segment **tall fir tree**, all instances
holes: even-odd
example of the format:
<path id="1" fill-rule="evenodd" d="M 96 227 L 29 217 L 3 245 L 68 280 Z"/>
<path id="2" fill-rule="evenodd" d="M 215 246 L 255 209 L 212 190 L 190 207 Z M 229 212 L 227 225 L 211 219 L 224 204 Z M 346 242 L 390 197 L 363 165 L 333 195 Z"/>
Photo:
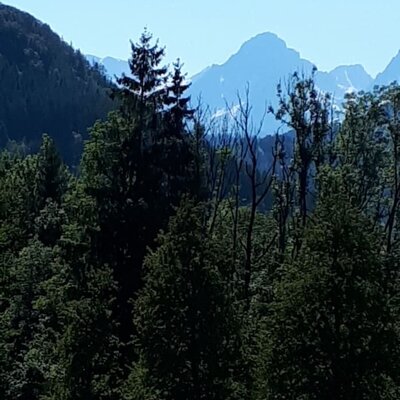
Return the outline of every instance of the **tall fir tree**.
<path id="1" fill-rule="evenodd" d="M 165 83 L 167 79 L 167 67 L 160 65 L 165 55 L 165 49 L 158 46 L 158 43 L 152 44 L 152 34 L 145 29 L 140 38 L 138 43 L 131 42 L 131 58 L 129 61 L 131 76 L 124 75 L 116 80 L 121 87 L 114 92 L 123 100 L 123 110 L 129 112 L 139 106 L 141 114 L 146 106 L 152 108 L 154 112 L 162 107 L 162 99 L 165 94 Z"/>
<path id="2" fill-rule="evenodd" d="M 165 197 L 166 213 L 171 214 L 171 206 L 176 207 L 179 203 L 181 198 L 184 194 L 195 195 L 198 193 L 197 182 L 195 178 L 195 155 L 193 149 L 193 138 L 191 134 L 189 124 L 192 122 L 195 110 L 190 108 L 190 97 L 185 93 L 190 86 L 190 83 L 185 82 L 185 76 L 182 72 L 182 65 L 178 59 L 173 65 L 174 69 L 170 77 L 165 91 L 163 116 L 161 129 L 157 133 L 155 143 L 152 150 L 152 157 L 156 160 L 156 165 L 162 172 L 162 180 L 161 184 L 164 191 L 163 196 Z"/>
<path id="3" fill-rule="evenodd" d="M 160 229 L 166 228 L 169 218 L 174 212 L 179 203 L 181 195 L 187 191 L 190 174 L 190 165 L 193 159 L 188 134 L 185 128 L 185 118 L 192 114 L 182 93 L 187 89 L 180 77 L 180 68 L 176 71 L 170 87 L 166 85 L 167 79 L 166 68 L 160 67 L 164 54 L 164 50 L 151 44 L 152 36 L 145 31 L 137 44 L 132 44 L 132 57 L 130 61 L 131 76 L 124 76 L 118 81 L 121 87 L 115 92 L 122 100 L 121 111 L 110 115 L 107 121 L 95 125 L 91 132 L 91 138 L 86 144 L 82 165 L 82 177 L 86 193 L 94 200 L 97 209 L 98 229 L 93 232 L 93 255 L 99 263 L 105 263 L 110 266 L 119 287 L 116 305 L 119 309 L 121 336 L 126 343 L 130 341 L 133 330 L 131 319 L 131 301 L 142 284 L 142 263 L 148 247 L 153 247 L 155 239 Z"/>

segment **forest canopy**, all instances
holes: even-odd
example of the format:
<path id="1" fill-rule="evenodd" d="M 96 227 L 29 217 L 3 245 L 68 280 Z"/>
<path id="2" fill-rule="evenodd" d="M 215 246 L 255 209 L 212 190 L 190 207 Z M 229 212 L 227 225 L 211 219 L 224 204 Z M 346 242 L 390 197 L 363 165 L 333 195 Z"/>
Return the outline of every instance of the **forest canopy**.
<path id="1" fill-rule="evenodd" d="M 103 118 L 115 107 L 110 99 L 109 94 L 112 85 L 99 69 L 92 68 L 83 55 L 66 43 L 47 26 L 28 14 L 7 6 L 0 4 L 0 145 L 3 147 L 11 141 L 24 144 L 26 151 L 36 151 L 39 147 L 41 135 L 45 132 L 54 138 L 66 162 L 72 165 L 78 163 L 83 143 L 87 136 L 87 129 L 98 119 Z"/>
<path id="2" fill-rule="evenodd" d="M 164 65 L 165 51 L 146 29 L 136 43 L 132 42 L 129 76 L 121 76 L 112 91 L 114 111 L 91 127 L 78 168 L 71 170 L 57 149 L 75 128 L 66 124 L 59 137 L 43 134 L 38 150 L 29 154 L 12 149 L 2 151 L 0 160 L 0 398 L 6 400 L 234 400 L 400 399 L 399 253 L 400 249 L 400 87 L 395 85 L 347 95 L 341 118 L 333 119 L 331 96 L 319 91 L 312 76 L 290 75 L 287 86 L 277 86 L 279 106 L 268 110 L 291 134 L 275 136 L 263 141 L 269 155 L 260 150 L 261 125 L 252 120 L 252 109 L 247 97 L 240 99 L 238 110 L 216 120 L 200 107 L 193 107 L 187 94 L 189 84 L 179 60 L 171 66 Z M 70 104 L 54 98 L 54 110 L 75 114 L 78 122 L 88 123 L 87 111 L 93 111 L 105 96 L 106 80 L 43 26 L 23 15 L 15 22 L 0 5 L 0 28 L 6 33 L 30 24 L 30 36 L 20 35 L 17 40 L 29 41 L 30 54 L 15 53 L 22 80 L 15 79 L 15 66 L 0 63 L 0 74 L 13 74 L 0 89 L 8 93 L 24 93 L 17 108 L 24 113 L 25 103 L 42 99 L 35 89 L 40 82 L 29 78 L 30 71 L 40 70 L 46 84 L 78 85 L 87 95 Z M 48 50 L 35 33 L 47 34 L 65 50 L 57 65 L 65 65 L 66 75 L 43 57 Z M 28 114 L 16 119 L 16 124 L 31 120 Z M 17 51 L 18 47 L 3 49 L 0 42 L 0 52 Z M 45 108 L 40 117 L 48 120 Z"/>

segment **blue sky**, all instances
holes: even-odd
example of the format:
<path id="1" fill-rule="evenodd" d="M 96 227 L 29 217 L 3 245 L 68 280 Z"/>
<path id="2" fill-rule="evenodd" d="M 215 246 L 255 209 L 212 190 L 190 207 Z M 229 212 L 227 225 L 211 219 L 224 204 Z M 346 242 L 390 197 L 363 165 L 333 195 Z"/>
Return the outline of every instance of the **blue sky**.
<path id="1" fill-rule="evenodd" d="M 363 64 L 367 71 L 373 75 L 382 70 L 400 49 L 400 0 L 394 0 L 254 0 L 110 0 L 1 0 L 6 4 L 11 5 L 29 12 L 48 24 L 67 41 L 86 53 L 103 57 L 108 55 L 126 60 L 129 56 L 129 39 L 136 40 L 145 26 L 167 47 L 168 62 L 178 57 L 182 59 L 189 74 L 194 74 L 210 64 L 223 62 L 240 47 L 243 42 L 259 33 L 268 31 L 276 33 L 291 47 L 299 51 L 303 57 L 315 63 L 322 70 L 329 70 L 340 64 Z"/>

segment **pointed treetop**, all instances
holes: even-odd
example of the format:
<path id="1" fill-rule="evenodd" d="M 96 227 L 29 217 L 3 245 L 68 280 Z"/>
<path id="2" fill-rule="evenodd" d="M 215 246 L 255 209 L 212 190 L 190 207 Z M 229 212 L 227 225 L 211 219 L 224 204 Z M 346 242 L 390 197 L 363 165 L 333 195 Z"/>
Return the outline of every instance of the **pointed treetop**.
<path id="1" fill-rule="evenodd" d="M 157 40 L 153 46 L 152 41 L 153 35 L 145 28 L 137 43 L 131 42 L 132 57 L 129 61 L 129 65 L 131 72 L 131 76 L 126 76 L 124 73 L 121 78 L 117 79 L 118 84 L 123 87 L 119 92 L 123 94 L 123 98 L 134 96 L 142 104 L 151 104 L 156 108 L 160 108 L 161 98 L 164 92 L 163 87 L 167 79 L 167 67 L 161 65 L 163 59 L 165 55 L 165 47 L 160 47 Z"/>

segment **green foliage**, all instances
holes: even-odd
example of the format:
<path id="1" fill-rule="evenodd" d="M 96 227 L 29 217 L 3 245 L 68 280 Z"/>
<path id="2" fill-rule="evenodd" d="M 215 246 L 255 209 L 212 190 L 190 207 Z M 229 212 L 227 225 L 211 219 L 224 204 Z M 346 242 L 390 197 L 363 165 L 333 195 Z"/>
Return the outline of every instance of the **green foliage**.
<path id="1" fill-rule="evenodd" d="M 7 271 L 6 282 L 2 281 L 2 312 L 0 322 L 0 339 L 1 389 L 4 399 L 39 399 L 43 390 L 47 376 L 47 364 L 40 354 L 40 330 L 41 326 L 40 313 L 35 305 L 43 292 L 42 284 L 51 274 L 52 252 L 50 248 L 46 248 L 38 240 L 32 240 L 16 257 L 8 258 L 6 267 Z"/>
<path id="2" fill-rule="evenodd" d="M 70 133 L 80 131 L 106 110 L 105 92 L 108 82 L 45 26 L 9 7 L 0 5 L 0 76 L 4 80 L 0 102 L 0 142 L 7 139 L 12 128 L 18 140 L 26 136 L 26 144 L 11 143 L 0 155 L 0 398 L 6 400 L 154 400 L 384 399 L 397 400 L 400 396 L 400 279 L 399 275 L 400 159 L 400 90 L 395 85 L 368 93 L 347 96 L 343 121 L 330 124 L 330 97 L 319 93 L 312 78 L 291 77 L 286 95 L 278 88 L 279 106 L 274 115 L 292 129 L 293 145 L 286 146 L 283 135 L 263 140 L 251 135 L 251 106 L 241 102 L 240 116 L 207 125 L 201 110 L 191 110 L 186 92 L 188 85 L 178 59 L 170 73 L 163 64 L 164 51 L 146 30 L 132 48 L 131 75 L 121 77 L 114 93 L 121 108 L 93 126 L 76 176 L 71 175 L 58 154 L 55 142 L 72 157 L 76 149 Z M 51 134 L 62 125 L 56 141 L 45 134 L 39 146 L 37 132 L 45 128 Z M 70 105 L 71 91 L 78 98 Z M 271 169 L 259 169 L 266 161 Z"/>
<path id="3" fill-rule="evenodd" d="M 0 181 L 2 192 L 0 196 L 0 233 L 0 246 L 2 245 L 4 250 L 11 248 L 17 250 L 21 249 L 34 235 L 37 221 L 43 208 L 51 202 L 56 206 L 60 204 L 63 195 L 67 188 L 69 176 L 56 151 L 52 141 L 46 134 L 43 138 L 43 143 L 39 153 L 22 158 L 5 153 L 3 157 L 3 172 Z M 43 225 L 41 234 L 46 235 Z M 58 236 L 53 236 L 51 240 L 57 240 Z"/>
<path id="4" fill-rule="evenodd" d="M 140 358 L 132 373 L 130 391 L 132 398 L 143 398 L 172 399 L 224 399 L 241 398 L 240 385 L 235 380 L 240 358 L 240 349 L 237 342 L 238 327 L 237 318 L 230 302 L 230 294 L 226 287 L 223 273 L 227 268 L 228 259 L 219 253 L 206 233 L 204 207 L 195 205 L 190 201 L 183 204 L 171 222 L 168 233 L 159 237 L 159 248 L 149 255 L 145 262 L 146 272 L 145 285 L 138 298 L 135 309 L 135 324 L 137 328 L 137 343 Z"/>
<path id="5" fill-rule="evenodd" d="M 0 35 L 2 39 L 0 45 L 0 79 L 2 83 L 0 89 L 0 145 L 4 146 L 9 140 L 24 141 L 26 146 L 32 150 L 37 150 L 41 136 L 45 131 L 54 137 L 67 162 L 74 165 L 78 162 L 83 140 L 86 136 L 86 130 L 98 119 L 104 117 L 114 107 L 108 93 L 112 86 L 100 72 L 90 66 L 82 54 L 65 43 L 45 24 L 41 23 L 28 14 L 6 5 L 0 5 Z"/>
<path id="6" fill-rule="evenodd" d="M 379 129 L 383 123 L 383 118 L 379 106 L 380 98 L 372 93 L 348 96 L 345 104 L 346 116 L 339 132 L 337 153 L 340 163 L 345 170 L 343 184 L 355 204 L 371 214 L 376 213 L 377 204 L 380 200 L 384 186 L 383 182 L 388 153 L 388 137 L 383 129 Z"/>
<path id="7" fill-rule="evenodd" d="M 56 337 L 57 341 L 50 358 L 51 366 L 48 383 L 49 387 L 46 393 L 46 399 L 119 399 L 120 372 L 118 362 L 120 348 L 118 338 L 115 333 L 116 328 L 112 316 L 112 304 L 115 294 L 115 287 L 110 269 L 105 268 L 87 269 L 83 282 L 77 283 L 73 278 L 73 268 L 67 265 L 62 265 L 59 273 L 53 276 L 46 284 L 47 291 L 41 302 L 41 309 L 46 321 L 58 321 L 56 326 L 45 326 L 50 337 Z"/>
<path id="8" fill-rule="evenodd" d="M 395 328 L 396 316 L 390 306 L 393 293 L 387 284 L 391 275 L 384 256 L 381 251 L 380 238 L 374 231 L 373 226 L 359 211 L 351 205 L 343 191 L 340 177 L 328 175 L 324 184 L 330 187 L 329 194 L 321 199 L 312 221 L 306 231 L 303 246 L 298 258 L 293 264 L 286 265 L 282 279 L 276 286 L 276 296 L 270 308 L 270 314 L 266 320 L 266 336 L 265 341 L 266 359 L 260 379 L 263 387 L 259 398 L 276 399 L 319 399 L 323 398 L 346 399 L 394 398 L 390 393 L 398 390 L 399 338 Z"/>
<path id="9" fill-rule="evenodd" d="M 188 98 L 182 96 L 187 87 L 181 78 L 180 66 L 176 65 L 175 73 L 171 86 L 167 85 L 167 69 L 159 67 L 165 50 L 151 44 L 151 36 L 145 31 L 138 44 L 132 44 L 132 58 L 130 62 L 132 77 L 123 76 L 119 81 L 121 87 L 114 93 L 121 98 L 121 112 L 111 113 L 106 121 L 95 124 L 91 131 L 91 138 L 86 144 L 82 162 L 82 181 L 85 193 L 94 201 L 97 229 L 91 231 L 91 253 L 96 264 L 108 264 L 119 287 L 115 311 L 119 322 L 120 338 L 126 343 L 130 341 L 133 330 L 131 314 L 131 300 L 142 286 L 142 264 L 148 247 L 154 247 L 154 241 L 160 229 L 165 229 L 183 195 L 195 191 L 193 173 L 194 156 L 192 152 L 190 136 L 185 127 L 186 121 L 193 113 L 187 108 Z"/>
<path id="10" fill-rule="evenodd" d="M 137 44 L 131 42 L 132 57 L 129 62 L 129 66 L 131 71 L 131 76 L 124 75 L 116 81 L 123 87 L 116 92 L 124 99 L 125 105 L 128 105 L 127 111 L 131 108 L 148 106 L 158 111 L 162 105 L 162 98 L 165 92 L 163 85 L 166 81 L 167 77 L 167 67 L 160 65 L 165 54 L 164 48 L 160 48 L 157 43 L 152 46 L 152 35 L 146 29 L 142 34 Z"/>

